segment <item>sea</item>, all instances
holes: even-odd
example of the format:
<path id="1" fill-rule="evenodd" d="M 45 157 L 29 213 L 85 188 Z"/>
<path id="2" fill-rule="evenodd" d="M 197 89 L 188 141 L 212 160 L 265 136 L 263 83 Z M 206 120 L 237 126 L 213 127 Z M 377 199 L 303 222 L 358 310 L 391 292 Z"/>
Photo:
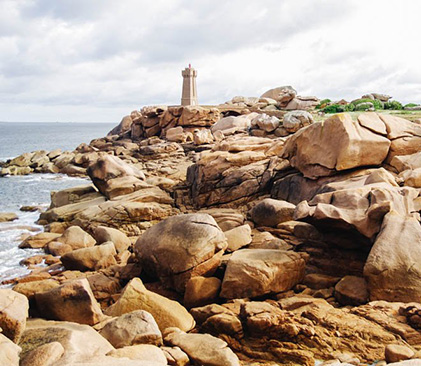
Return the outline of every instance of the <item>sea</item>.
<path id="1" fill-rule="evenodd" d="M 43 227 L 35 224 L 39 216 L 39 212 L 23 212 L 19 209 L 23 206 L 39 206 L 44 210 L 50 205 L 50 192 L 81 185 L 88 184 L 90 180 L 70 177 L 60 174 L 33 174 L 25 176 L 12 176 L 0 177 L 0 212 L 15 212 L 19 218 L 12 222 L 0 223 L 0 282 L 30 273 L 25 266 L 20 265 L 21 260 L 43 252 L 41 250 L 27 249 L 19 249 L 18 246 L 24 237 L 31 234 L 35 234 L 42 231 Z M 71 151 L 83 142 L 88 143 L 93 139 L 105 136 L 118 123 L 46 123 L 32 122 L 18 123 L 0 122 L 0 161 L 6 161 L 27 152 L 42 150 L 51 151 L 58 148 Z"/>

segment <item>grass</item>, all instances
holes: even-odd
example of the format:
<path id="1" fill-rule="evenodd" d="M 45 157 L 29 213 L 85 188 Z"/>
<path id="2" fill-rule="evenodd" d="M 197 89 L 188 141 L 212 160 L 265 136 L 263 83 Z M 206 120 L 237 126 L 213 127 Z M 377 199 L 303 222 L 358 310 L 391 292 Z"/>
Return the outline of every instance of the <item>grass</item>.
<path id="1" fill-rule="evenodd" d="M 421 119 L 421 111 L 417 111 L 397 110 L 379 110 L 375 112 L 377 113 L 384 114 L 388 114 L 406 119 L 412 121 L 416 120 L 417 119 Z M 334 114 L 327 114 L 323 116 L 319 116 L 317 113 L 313 115 L 315 122 L 319 122 L 324 120 L 333 115 Z M 355 111 L 353 112 L 344 112 L 350 114 L 353 120 L 356 120 L 359 115 L 366 112 L 362 111 Z"/>

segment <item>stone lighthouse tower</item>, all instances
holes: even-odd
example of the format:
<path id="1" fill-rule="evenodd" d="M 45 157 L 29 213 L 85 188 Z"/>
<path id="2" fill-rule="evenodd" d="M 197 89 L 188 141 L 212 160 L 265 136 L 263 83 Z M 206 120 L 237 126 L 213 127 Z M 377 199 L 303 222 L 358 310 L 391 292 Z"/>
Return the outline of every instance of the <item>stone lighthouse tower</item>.
<path id="1" fill-rule="evenodd" d="M 188 105 L 198 105 L 197 94 L 196 79 L 197 75 L 197 71 L 189 65 L 190 66 L 182 71 L 183 81 L 182 96 L 181 101 L 181 105 L 185 106 Z"/>

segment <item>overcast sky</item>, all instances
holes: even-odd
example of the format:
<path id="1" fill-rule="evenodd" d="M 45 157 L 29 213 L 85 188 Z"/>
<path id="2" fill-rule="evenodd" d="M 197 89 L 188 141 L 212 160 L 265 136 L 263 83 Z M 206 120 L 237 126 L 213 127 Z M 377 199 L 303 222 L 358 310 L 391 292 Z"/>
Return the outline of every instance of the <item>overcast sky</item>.
<path id="1" fill-rule="evenodd" d="M 198 95 L 200 104 L 219 104 L 237 95 L 259 96 L 268 89 L 283 85 L 292 85 L 300 95 L 314 95 L 321 98 L 352 100 L 368 92 L 388 93 L 400 101 L 421 103 L 421 0 L 413 0 L 145 0 L 0 0 L 0 121 L 88 121 L 119 122 L 122 116 L 144 105 L 159 104 L 179 104 L 181 95 L 181 70 L 190 63 L 198 70 Z"/>

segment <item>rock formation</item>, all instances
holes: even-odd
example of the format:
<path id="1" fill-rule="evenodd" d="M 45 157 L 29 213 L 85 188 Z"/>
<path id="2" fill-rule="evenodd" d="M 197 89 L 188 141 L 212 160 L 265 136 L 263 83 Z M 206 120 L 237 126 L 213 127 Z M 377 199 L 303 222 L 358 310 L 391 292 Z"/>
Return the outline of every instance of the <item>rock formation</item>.
<path id="1" fill-rule="evenodd" d="M 30 365 L 39 362 L 61 365 L 268 365 L 273 364 L 312 365 L 321 360 L 335 364 L 360 365 L 382 360 L 411 364 L 421 357 L 421 222 L 421 132 L 419 124 L 387 114 L 369 112 L 353 116 L 342 113 L 323 119 L 312 110 L 319 99 L 299 96 L 292 87 L 277 87 L 259 97 L 237 97 L 216 107 L 185 106 L 181 107 L 151 106 L 131 113 L 107 136 L 79 146 L 74 152 L 40 151 L 21 155 L 2 166 L 2 174 L 24 174 L 32 172 L 58 172 L 90 176 L 93 184 L 53 193 L 50 208 L 40 214 L 39 222 L 47 231 L 24 239 L 21 248 L 43 248 L 47 254 L 26 260 L 32 271 L 28 276 L 13 280 L 13 290 L 0 291 L 0 363 Z M 389 97 L 372 93 L 367 99 L 387 102 Z M 27 320 L 28 315 L 50 320 Z M 46 267 L 33 265 L 45 260 Z"/>

